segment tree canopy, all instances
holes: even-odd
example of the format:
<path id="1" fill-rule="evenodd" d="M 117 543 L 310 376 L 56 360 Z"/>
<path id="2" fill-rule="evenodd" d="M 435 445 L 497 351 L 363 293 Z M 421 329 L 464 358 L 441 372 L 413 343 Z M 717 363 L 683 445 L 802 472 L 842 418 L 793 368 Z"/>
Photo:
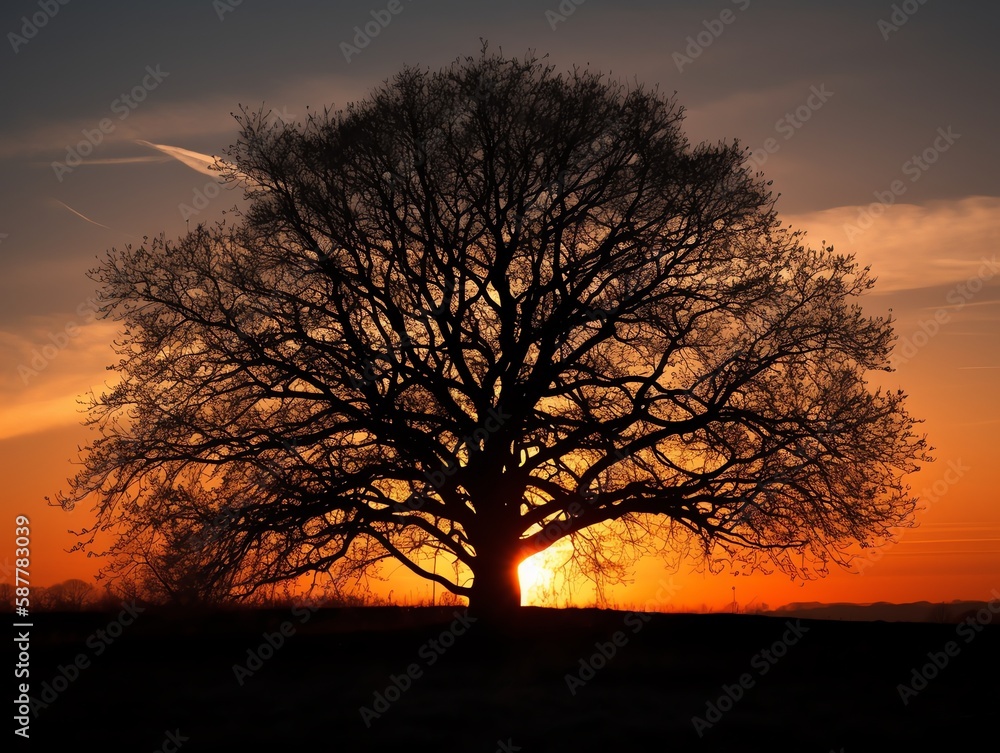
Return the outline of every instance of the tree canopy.
<path id="1" fill-rule="evenodd" d="M 230 221 L 112 251 L 92 274 L 102 287 L 103 314 L 121 322 L 117 384 L 92 401 L 90 420 L 101 429 L 63 503 L 95 495 L 97 520 L 83 546 L 100 530 L 116 533 L 113 569 L 170 562 L 233 596 L 316 572 L 347 573 L 393 559 L 485 610 L 504 612 L 520 605 L 516 563 L 567 536 L 575 556 L 593 574 L 615 567 L 625 551 L 675 552 L 696 544 L 712 560 L 774 565 L 790 573 L 844 559 L 852 545 L 876 545 L 907 520 L 916 503 L 903 479 L 929 457 L 900 391 L 871 390 L 865 373 L 890 370 L 891 319 L 864 315 L 858 298 L 874 284 L 868 269 L 825 245 L 815 248 L 778 220 L 768 182 L 749 169 L 739 143 L 690 145 L 682 131 L 683 109 L 655 89 L 619 83 L 587 69 L 561 73 L 536 58 L 510 59 L 485 53 L 437 71 L 408 67 L 348 109 L 313 111 L 300 124 L 272 120 L 263 109 L 236 115 L 242 131 L 224 167 L 245 188 L 248 207 Z M 438 554 L 456 564 L 452 571 L 430 565 Z"/>

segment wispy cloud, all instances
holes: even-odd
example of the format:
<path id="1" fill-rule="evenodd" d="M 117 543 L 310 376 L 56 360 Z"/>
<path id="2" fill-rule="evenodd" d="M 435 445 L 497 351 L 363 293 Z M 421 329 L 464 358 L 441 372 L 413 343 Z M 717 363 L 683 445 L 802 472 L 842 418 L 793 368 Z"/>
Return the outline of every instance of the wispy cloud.
<path id="1" fill-rule="evenodd" d="M 874 220 L 870 228 L 851 238 L 847 228 L 854 223 L 864 207 L 848 206 L 782 217 L 796 227 L 807 231 L 809 240 L 814 246 L 820 238 L 833 244 L 838 251 L 855 253 L 859 262 L 870 265 L 878 281 L 875 291 L 879 293 L 926 288 L 959 283 L 975 276 L 984 265 L 984 260 L 992 261 L 997 251 L 997 238 L 1000 233 L 1000 197 L 971 196 L 955 200 L 939 200 L 920 205 L 895 204 Z"/>
<path id="2" fill-rule="evenodd" d="M 142 163 L 158 163 L 167 162 L 171 159 L 166 156 L 161 157 L 155 156 L 135 156 L 133 157 L 122 157 L 91 159 L 87 159 L 84 164 L 88 166 L 95 165 L 113 165 Z M 35 163 L 39 165 L 49 166 L 49 163 Z"/>
<path id="3" fill-rule="evenodd" d="M 1000 556 L 1000 550 L 972 550 L 964 549 L 957 549 L 934 551 L 927 551 L 911 552 L 894 550 L 891 555 L 893 557 L 916 557 L 921 558 L 937 556 L 952 556 L 979 555 Z"/>
<path id="4" fill-rule="evenodd" d="M 0 408 L 0 439 L 30 434 L 56 427 L 79 425 L 83 417 L 80 400 L 92 389 L 98 392 L 111 388 L 120 378 L 116 375 L 109 375 L 106 367 L 117 360 L 111 344 L 121 333 L 118 322 L 92 319 L 92 308 L 68 317 L 55 315 L 36 318 L 18 331 L 0 331 L 0 361 L 9 365 L 0 371 L 0 392 L 6 396 Z"/>
<path id="5" fill-rule="evenodd" d="M 908 539 L 899 541 L 898 544 L 914 544 L 912 545 L 922 544 L 926 545 L 931 544 L 954 543 L 971 543 L 1000 542 L 1000 538 L 990 537 L 988 538 L 965 538 L 933 539 Z"/>

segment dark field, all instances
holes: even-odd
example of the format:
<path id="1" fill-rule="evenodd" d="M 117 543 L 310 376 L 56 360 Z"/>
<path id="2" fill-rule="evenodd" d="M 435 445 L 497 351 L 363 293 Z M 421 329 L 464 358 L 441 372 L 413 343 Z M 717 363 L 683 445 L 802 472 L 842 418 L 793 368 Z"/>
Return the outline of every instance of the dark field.
<path id="1" fill-rule="evenodd" d="M 646 615 L 614 611 L 530 609 L 502 636 L 475 622 L 466 629 L 453 621 L 462 608 L 377 608 L 310 611 L 301 608 L 261 612 L 182 615 L 145 610 L 113 640 L 106 630 L 117 614 L 37 614 L 32 634 L 31 696 L 43 698 L 43 683 L 64 689 L 31 720 L 31 749 L 175 751 L 170 732 L 185 751 L 276 751 L 300 746 L 323 751 L 483 751 L 750 750 L 829 751 L 953 749 L 978 743 L 996 751 L 1000 733 L 1000 631 L 997 620 L 979 630 L 944 624 L 870 623 L 803 620 L 797 633 L 788 630 L 795 620 L 738 615 Z M 282 646 L 239 685 L 232 666 L 247 666 L 248 652 L 265 644 L 264 632 Z M 914 670 L 930 663 L 929 651 L 944 665 L 919 693 L 902 702 L 897 685 L 913 683 Z M 582 660 L 600 653 L 597 643 L 612 657 L 571 695 L 566 676 L 580 677 Z M 72 681 L 53 681 L 81 655 L 90 662 Z M 413 676 L 404 692 L 393 689 L 409 667 Z M 377 690 L 396 701 L 373 709 Z M 366 726 L 359 708 L 383 712 Z M 698 734 L 691 720 L 719 720 Z M 705 719 L 710 701 L 727 712 Z"/>

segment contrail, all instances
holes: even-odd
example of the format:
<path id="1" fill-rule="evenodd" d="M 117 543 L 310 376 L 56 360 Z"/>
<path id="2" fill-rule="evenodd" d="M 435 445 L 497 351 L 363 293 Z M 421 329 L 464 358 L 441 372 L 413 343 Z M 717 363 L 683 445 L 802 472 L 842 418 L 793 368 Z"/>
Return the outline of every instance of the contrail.
<path id="1" fill-rule="evenodd" d="M 208 155 L 180 147 L 152 143 L 144 140 L 133 140 L 138 144 L 155 149 L 179 161 L 183 164 L 198 172 L 211 176 L 222 182 L 223 176 L 215 166 L 219 166 L 227 168 L 234 168 L 233 164 L 219 157 Z M 234 174 L 240 179 L 252 185 L 260 185 L 255 181 L 251 180 L 246 174 L 238 171 Z"/>
<path id="2" fill-rule="evenodd" d="M 103 228 L 107 229 L 131 239 L 137 240 L 141 240 L 137 235 L 112 228 L 108 226 L 93 220 L 79 212 L 60 200 L 52 198 L 51 200 L 55 202 L 82 219 L 87 222 Z"/>
<path id="3" fill-rule="evenodd" d="M 220 177 L 219 170 L 209 168 L 222 160 L 219 158 L 179 147 L 157 144 L 142 140 L 135 140 L 135 143 L 155 149 L 177 160 L 194 170 L 215 177 Z"/>
<path id="4" fill-rule="evenodd" d="M 109 230 L 114 230 L 108 226 L 95 221 L 82 214 L 58 199 L 52 199 L 74 214 L 87 222 Z"/>
<path id="5" fill-rule="evenodd" d="M 94 159 L 87 159 L 85 163 L 87 166 L 98 165 L 114 165 L 125 164 L 148 163 L 156 163 L 167 162 L 170 158 L 167 156 L 138 156 L 134 157 L 118 157 Z M 41 162 L 33 162 L 34 166 L 48 167 L 51 163 Z"/>
<path id="6" fill-rule="evenodd" d="M 123 157 L 95 159 L 87 159 L 86 165 L 111 165 L 124 164 L 147 163 L 159 163 L 169 161 L 169 157 L 165 156 L 137 156 L 133 157 Z"/>

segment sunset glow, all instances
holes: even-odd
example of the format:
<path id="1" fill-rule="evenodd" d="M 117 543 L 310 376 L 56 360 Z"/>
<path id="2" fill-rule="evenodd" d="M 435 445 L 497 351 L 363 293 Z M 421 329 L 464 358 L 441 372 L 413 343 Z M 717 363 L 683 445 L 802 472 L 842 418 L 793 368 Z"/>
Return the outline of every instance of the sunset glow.
<path id="1" fill-rule="evenodd" d="M 540 8 L 460 10 L 407 7 L 371 45 L 341 54 L 373 8 L 309 10 L 309 21 L 239 2 L 218 20 L 210 2 L 178 11 L 180 20 L 155 16 L 120 57 L 91 55 L 89 49 L 119 50 L 116 13 L 68 6 L 31 40 L 8 51 L 3 83 L 12 112 L 3 125 L 4 213 L 0 226 L 2 296 L 0 454 L 6 492 L 0 506 L 6 519 L 29 514 L 34 536 L 33 578 L 40 586 L 79 577 L 92 583 L 103 558 L 69 551 L 95 518 L 83 504 L 68 512 L 48 503 L 79 468 L 78 448 L 94 440 L 96 428 L 81 426 L 80 400 L 113 387 L 117 325 L 96 317 L 96 284 L 85 275 L 107 248 L 142 245 L 144 236 L 179 237 L 201 224 L 230 219 L 243 194 L 220 187 L 218 171 L 209 168 L 238 135 L 231 113 L 241 104 L 267 102 L 273 124 L 359 99 L 407 62 L 437 68 L 479 50 L 483 34 L 510 53 L 535 48 L 560 70 L 583 65 L 673 92 L 686 110 L 682 128 L 693 144 L 739 141 L 774 188 L 780 218 L 818 247 L 823 241 L 869 265 L 877 283 L 858 303 L 870 316 L 892 316 L 896 338 L 892 372 L 869 371 L 869 384 L 905 392 L 937 459 L 906 479 L 922 500 L 911 527 L 849 571 L 834 567 L 827 577 L 804 580 L 768 572 L 711 573 L 696 555 L 674 570 L 655 557 L 641 559 L 625 583 L 608 587 L 607 597 L 619 605 L 648 603 L 662 579 L 674 578 L 678 589 L 664 608 L 727 610 L 734 593 L 739 606 L 796 602 L 945 601 L 986 598 L 1000 583 L 1000 503 L 995 456 L 1000 415 L 996 394 L 1000 369 L 1000 192 L 992 166 L 999 161 L 996 103 L 969 83 L 992 45 L 978 23 L 924 2 L 908 24 L 888 33 L 876 24 L 882 11 L 853 4 L 817 11 L 733 2 L 733 21 L 695 56 L 687 49 L 707 33 L 698 4 L 573 4 L 573 14 L 555 19 Z M 561 541 L 518 565 L 523 605 L 594 604 L 598 597 L 589 581 L 568 573 L 568 542 Z M 371 586 L 380 596 L 426 602 L 430 586 L 402 568 Z M 286 55 L 245 54 L 248 49 L 275 50 L 275 39 L 293 40 Z M 212 33 L 178 46 L 177 40 L 205 23 Z M 125 106 L 121 92 L 141 94 Z M 0 561 L 13 559 L 8 541 Z"/>
<path id="2" fill-rule="evenodd" d="M 569 559 L 572 553 L 572 546 L 567 540 L 561 540 L 547 549 L 537 553 L 521 562 L 518 569 L 522 593 L 522 605 L 531 606 L 557 606 L 568 600 L 570 588 L 575 584 L 578 590 L 582 584 L 567 583 L 567 574 Z"/>

